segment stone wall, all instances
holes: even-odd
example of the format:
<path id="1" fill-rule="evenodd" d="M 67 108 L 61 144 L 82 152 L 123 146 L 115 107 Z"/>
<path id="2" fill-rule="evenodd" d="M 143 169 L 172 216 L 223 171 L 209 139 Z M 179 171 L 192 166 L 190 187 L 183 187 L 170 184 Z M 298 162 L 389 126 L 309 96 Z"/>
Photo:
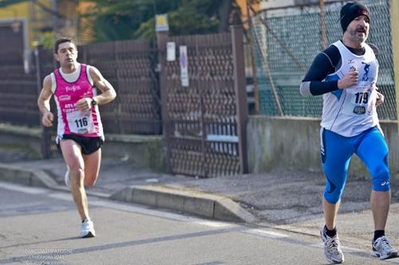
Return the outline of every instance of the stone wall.
<path id="1" fill-rule="evenodd" d="M 320 120 L 312 118 L 282 117 L 250 116 L 247 127 L 247 134 L 249 173 L 263 173 L 278 169 L 312 171 L 321 172 L 320 157 Z M 106 139 L 103 150 L 103 156 L 116 157 L 129 160 L 140 166 L 150 168 L 155 171 L 167 173 L 166 144 L 163 136 L 114 135 L 106 133 Z M 28 160 L 40 159 L 40 130 L 36 129 L 13 126 L 0 125 L 0 158 L 10 158 L 15 157 Z M 392 175 L 392 182 L 399 183 L 399 147 L 398 126 L 396 121 L 382 121 L 381 125 L 387 140 L 390 150 L 390 167 Z M 349 171 L 350 176 L 361 179 L 369 177 L 367 169 L 356 156 L 353 156 Z"/>

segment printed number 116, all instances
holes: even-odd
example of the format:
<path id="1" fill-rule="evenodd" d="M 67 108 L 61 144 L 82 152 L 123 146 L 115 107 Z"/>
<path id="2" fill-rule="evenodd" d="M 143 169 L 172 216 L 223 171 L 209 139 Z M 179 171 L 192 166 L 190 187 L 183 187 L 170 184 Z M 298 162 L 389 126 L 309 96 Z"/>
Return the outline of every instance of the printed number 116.
<path id="1" fill-rule="evenodd" d="M 75 125 L 76 123 L 77 128 L 86 127 L 88 124 L 87 118 L 83 118 L 81 119 L 75 120 Z"/>

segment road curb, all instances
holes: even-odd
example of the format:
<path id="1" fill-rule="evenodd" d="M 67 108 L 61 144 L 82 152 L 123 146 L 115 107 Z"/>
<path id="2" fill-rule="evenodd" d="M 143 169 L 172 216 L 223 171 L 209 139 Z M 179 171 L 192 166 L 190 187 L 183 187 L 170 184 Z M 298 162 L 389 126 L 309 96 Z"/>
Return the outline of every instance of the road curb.
<path id="1" fill-rule="evenodd" d="M 150 185 L 148 186 L 131 186 L 123 189 L 112 194 L 108 194 L 97 192 L 87 191 L 88 195 L 111 199 L 121 201 L 135 203 L 159 208 L 163 208 L 185 213 L 203 216 L 209 218 L 225 221 L 242 222 L 251 223 L 256 222 L 256 218 L 237 203 L 229 198 L 219 195 L 209 194 L 195 190 L 181 190 L 164 186 L 158 186 Z M 0 181 L 12 182 L 28 186 L 44 187 L 55 190 L 69 191 L 66 187 L 57 183 L 49 174 L 42 170 L 29 168 L 22 168 L 10 165 L 0 163 Z"/>
<path id="2" fill-rule="evenodd" d="M 58 186 L 57 182 L 46 173 L 42 170 L 38 169 L 22 168 L 14 166 L 4 164 L 0 163 L 0 180 L 22 184 L 28 186 L 44 187 L 52 189 L 56 188 Z"/>
<path id="3" fill-rule="evenodd" d="M 164 208 L 178 211 L 184 213 L 199 215 L 219 220 L 227 221 L 252 223 L 256 221 L 256 218 L 250 213 L 244 209 L 237 203 L 226 197 L 200 192 L 196 190 L 181 190 L 163 186 L 148 185 L 146 186 L 131 186 L 126 188 L 111 195 L 110 198 L 116 200 L 141 204 L 159 208 Z"/>

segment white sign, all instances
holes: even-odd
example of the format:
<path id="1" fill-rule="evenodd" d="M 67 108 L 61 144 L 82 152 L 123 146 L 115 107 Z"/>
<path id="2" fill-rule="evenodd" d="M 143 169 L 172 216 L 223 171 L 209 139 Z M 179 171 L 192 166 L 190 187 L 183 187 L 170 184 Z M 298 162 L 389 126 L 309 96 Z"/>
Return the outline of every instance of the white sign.
<path id="1" fill-rule="evenodd" d="M 175 61 L 176 59 L 176 47 L 175 42 L 167 42 L 167 61 Z"/>
<path id="2" fill-rule="evenodd" d="M 189 85 L 188 66 L 188 65 L 187 46 L 179 46 L 180 69 L 180 73 L 181 85 L 184 87 L 188 87 Z"/>

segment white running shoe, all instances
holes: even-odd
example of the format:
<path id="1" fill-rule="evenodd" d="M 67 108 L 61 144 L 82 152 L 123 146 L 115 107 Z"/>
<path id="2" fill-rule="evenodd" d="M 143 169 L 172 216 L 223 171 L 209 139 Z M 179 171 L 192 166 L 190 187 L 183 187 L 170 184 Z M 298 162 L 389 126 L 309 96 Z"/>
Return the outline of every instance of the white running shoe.
<path id="1" fill-rule="evenodd" d="M 64 179 L 66 187 L 70 189 L 71 188 L 70 183 L 70 176 L 69 167 L 67 167 L 67 171 L 66 171 Z"/>
<path id="2" fill-rule="evenodd" d="M 80 237 L 83 238 L 95 237 L 96 236 L 94 228 L 94 225 L 92 221 L 87 219 L 83 221 L 81 225 Z"/>
<path id="3" fill-rule="evenodd" d="M 395 257 L 397 256 L 397 250 L 394 248 L 392 246 L 386 236 L 381 236 L 383 237 L 380 237 L 373 242 L 372 243 L 372 255 L 376 257 L 378 257 L 382 260 Z"/>
<path id="4" fill-rule="evenodd" d="M 324 255 L 328 262 L 335 264 L 343 263 L 344 261 L 344 257 L 343 253 L 341 249 L 340 242 L 338 236 L 338 235 L 331 237 L 329 237 L 325 232 L 323 227 L 320 232 L 321 237 L 324 244 Z"/>

